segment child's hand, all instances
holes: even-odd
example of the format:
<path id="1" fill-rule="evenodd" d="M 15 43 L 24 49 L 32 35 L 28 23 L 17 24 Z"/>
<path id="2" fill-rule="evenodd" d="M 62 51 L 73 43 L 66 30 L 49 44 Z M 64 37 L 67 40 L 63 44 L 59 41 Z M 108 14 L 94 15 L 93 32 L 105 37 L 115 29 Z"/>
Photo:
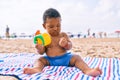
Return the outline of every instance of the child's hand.
<path id="1" fill-rule="evenodd" d="M 67 39 L 63 37 L 62 37 L 59 42 L 59 45 L 64 48 L 68 43 Z"/>
<path id="2" fill-rule="evenodd" d="M 38 53 L 41 54 L 43 54 L 45 50 L 45 47 L 43 45 L 37 44 L 36 43 L 35 48 L 36 48 Z"/>

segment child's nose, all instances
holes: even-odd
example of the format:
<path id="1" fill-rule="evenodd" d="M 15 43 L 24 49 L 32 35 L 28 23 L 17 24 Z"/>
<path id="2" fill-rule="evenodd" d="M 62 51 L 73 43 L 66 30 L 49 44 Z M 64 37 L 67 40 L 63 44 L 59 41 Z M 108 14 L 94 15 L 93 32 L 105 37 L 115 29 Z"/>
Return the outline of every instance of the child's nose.
<path id="1" fill-rule="evenodd" d="M 57 30 L 57 27 L 54 27 L 54 30 Z"/>

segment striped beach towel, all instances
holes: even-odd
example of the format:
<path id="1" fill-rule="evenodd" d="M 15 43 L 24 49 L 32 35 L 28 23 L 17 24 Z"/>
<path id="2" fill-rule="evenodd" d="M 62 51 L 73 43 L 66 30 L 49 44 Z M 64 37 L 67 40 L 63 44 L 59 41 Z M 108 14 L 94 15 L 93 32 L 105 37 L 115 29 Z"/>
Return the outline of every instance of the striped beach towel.
<path id="1" fill-rule="evenodd" d="M 42 72 L 31 75 L 25 74 L 23 74 L 23 68 L 28 67 L 33 67 L 33 65 L 36 59 L 37 59 L 41 56 L 40 55 L 32 53 L 24 53 L 16 54 L 10 53 L 12 54 L 0 54 L 0 74 L 4 74 L 15 75 L 19 77 L 20 79 L 25 80 L 120 80 L 120 59 L 118 58 L 93 58 L 87 57 L 82 59 L 89 65 L 89 67 L 93 68 L 99 66 L 101 70 L 102 68 L 103 74 L 101 76 L 93 77 L 83 74 L 82 71 L 74 67 L 58 66 L 60 67 L 56 66 L 46 66 L 42 71 Z"/>

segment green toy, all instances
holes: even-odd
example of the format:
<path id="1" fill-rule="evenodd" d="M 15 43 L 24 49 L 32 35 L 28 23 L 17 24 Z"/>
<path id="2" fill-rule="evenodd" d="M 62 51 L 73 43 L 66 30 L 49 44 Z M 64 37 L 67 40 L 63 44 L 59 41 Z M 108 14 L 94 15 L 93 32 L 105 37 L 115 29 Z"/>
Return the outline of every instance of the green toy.
<path id="1" fill-rule="evenodd" d="M 34 42 L 36 44 L 40 44 L 46 46 L 50 44 L 51 42 L 51 38 L 49 34 L 47 33 L 43 33 L 41 34 L 39 30 L 35 33 Z"/>

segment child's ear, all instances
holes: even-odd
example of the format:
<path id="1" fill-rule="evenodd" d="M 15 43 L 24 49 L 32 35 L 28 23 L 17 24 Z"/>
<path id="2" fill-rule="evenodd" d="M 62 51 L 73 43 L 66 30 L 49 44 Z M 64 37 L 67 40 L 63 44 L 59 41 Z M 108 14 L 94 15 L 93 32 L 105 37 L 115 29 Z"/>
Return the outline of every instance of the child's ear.
<path id="1" fill-rule="evenodd" d="M 41 24 L 43 25 L 44 29 L 46 29 L 45 24 L 46 23 Z"/>

